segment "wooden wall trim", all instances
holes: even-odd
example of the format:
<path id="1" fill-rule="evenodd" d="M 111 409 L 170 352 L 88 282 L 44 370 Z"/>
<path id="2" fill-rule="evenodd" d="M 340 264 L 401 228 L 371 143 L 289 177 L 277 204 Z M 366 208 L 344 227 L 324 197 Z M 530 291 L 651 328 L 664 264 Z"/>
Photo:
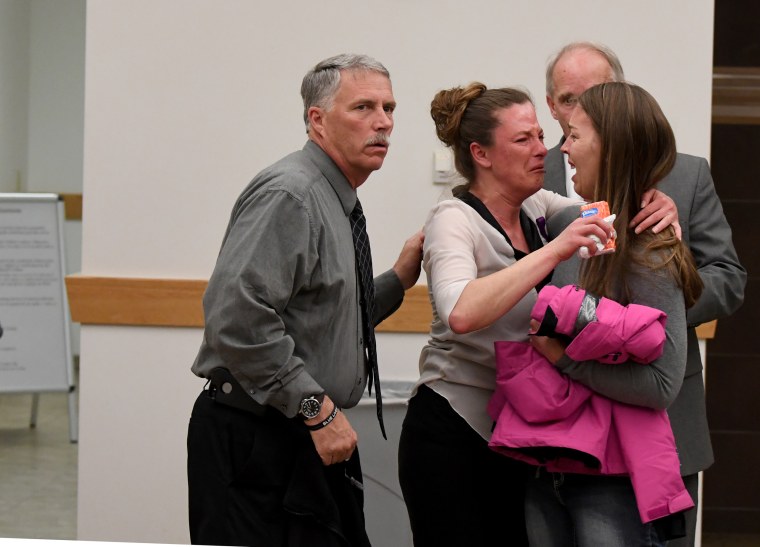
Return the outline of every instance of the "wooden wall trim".
<path id="1" fill-rule="evenodd" d="M 760 68 L 750 67 L 714 67 L 713 76 L 712 124 L 746 124 L 753 125 L 760 124 Z"/>
<path id="2" fill-rule="evenodd" d="M 204 280 L 161 279 L 95 277 L 77 274 L 66 277 L 66 286 L 72 320 L 81 324 L 180 327 L 203 327 L 202 297 L 207 284 Z M 429 332 L 432 314 L 428 299 L 426 286 L 418 285 L 408 291 L 400 309 L 376 328 L 381 332 Z"/>
<path id="3" fill-rule="evenodd" d="M 96 277 L 77 274 L 65 277 L 72 320 L 81 324 L 102 325 L 180 327 L 203 327 L 202 296 L 208 282 L 204 280 Z M 429 333 L 432 316 L 426 285 L 416 285 L 407 292 L 403 303 L 399 310 L 377 327 L 378 332 L 415 333 Z M 698 327 L 697 332 L 700 338 L 714 338 L 716 321 Z"/>
<path id="4" fill-rule="evenodd" d="M 717 320 L 712 321 L 704 324 L 699 325 L 696 329 L 697 336 L 701 339 L 713 339 L 715 336 L 717 325 Z"/>
<path id="5" fill-rule="evenodd" d="M 379 332 L 422 333 L 426 334 L 430 332 L 430 328 L 432 320 L 432 310 L 429 301 L 428 290 L 427 285 L 415 285 L 405 293 L 404 301 L 399 309 L 379 325 L 376 329 Z"/>
<path id="6" fill-rule="evenodd" d="M 196 327 L 203 326 L 203 314 L 201 300 L 208 281 L 196 280 L 185 280 L 97 277 L 77 275 L 66 276 L 66 285 L 72 321 L 84 324 L 113 325 Z"/>
<path id="7" fill-rule="evenodd" d="M 82 207 L 83 199 L 82 194 L 65 193 L 63 194 L 59 194 L 64 203 L 65 215 L 65 220 L 82 220 Z"/>

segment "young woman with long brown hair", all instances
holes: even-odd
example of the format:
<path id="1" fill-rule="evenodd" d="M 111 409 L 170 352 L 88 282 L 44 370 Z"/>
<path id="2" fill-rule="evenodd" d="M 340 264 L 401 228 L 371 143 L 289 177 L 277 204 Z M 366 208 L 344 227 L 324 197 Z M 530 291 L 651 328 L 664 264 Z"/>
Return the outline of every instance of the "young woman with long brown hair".
<path id="1" fill-rule="evenodd" d="M 676 143 L 671 127 L 655 99 L 642 88 L 629 83 L 609 82 L 585 90 L 570 120 L 571 133 L 562 148 L 577 171 L 573 178 L 576 193 L 590 201 L 607 201 L 611 212 L 616 214 L 616 252 L 583 260 L 578 278 L 578 259 L 569 260 L 556 270 L 552 283 L 560 286 L 577 281 L 581 288 L 625 305 L 633 303 L 659 309 L 667 314 L 666 340 L 662 356 L 645 367 L 633 361 L 612 365 L 591 361 L 575 362 L 565 355 L 563 343 L 554 338 L 535 336 L 530 342 L 564 373 L 602 395 L 623 403 L 665 410 L 679 393 L 683 381 L 686 362 L 686 310 L 700 296 L 702 285 L 691 253 L 670 227 L 657 234 L 648 231 L 637 234 L 627 225 L 639 209 L 643 194 L 654 187 L 672 169 L 676 155 Z M 678 535 L 678 531 L 657 529 L 652 523 L 641 524 L 630 477 L 541 472 L 527 482 L 526 521 L 531 543 L 544 547 L 614 545 L 619 546 L 662 545 L 664 535 Z"/>

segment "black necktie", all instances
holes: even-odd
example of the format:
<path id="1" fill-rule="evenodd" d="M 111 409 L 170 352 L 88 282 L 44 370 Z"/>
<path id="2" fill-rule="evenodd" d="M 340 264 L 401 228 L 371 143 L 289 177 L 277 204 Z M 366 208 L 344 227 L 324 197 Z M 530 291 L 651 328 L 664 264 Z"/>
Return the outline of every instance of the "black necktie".
<path id="1" fill-rule="evenodd" d="M 355 250 L 356 261 L 358 266 L 361 295 L 362 321 L 366 352 L 365 358 L 369 365 L 370 371 L 368 379 L 368 389 L 370 394 L 374 383 L 376 394 L 377 414 L 383 437 L 387 440 L 382 413 L 382 402 L 377 359 L 375 335 L 373 321 L 375 305 L 375 294 L 370 245 L 366 229 L 366 220 L 360 203 L 357 198 L 356 205 L 350 216 L 350 220 Z"/>

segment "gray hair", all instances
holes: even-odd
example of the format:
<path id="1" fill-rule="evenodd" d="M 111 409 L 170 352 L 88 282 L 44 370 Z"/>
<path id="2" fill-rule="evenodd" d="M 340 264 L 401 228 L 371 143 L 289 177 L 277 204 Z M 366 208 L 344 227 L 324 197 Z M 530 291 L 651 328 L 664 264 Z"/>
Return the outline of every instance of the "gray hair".
<path id="1" fill-rule="evenodd" d="M 597 43 L 586 41 L 577 41 L 566 45 L 556 53 L 551 56 L 547 64 L 546 75 L 546 95 L 553 98 L 554 88 L 553 71 L 558 61 L 567 53 L 571 51 L 582 49 L 598 53 L 606 59 L 612 71 L 612 81 L 621 82 L 625 80 L 623 69 L 619 59 L 615 53 L 607 46 Z"/>
<path id="2" fill-rule="evenodd" d="M 304 76 L 301 87 L 301 95 L 303 99 L 304 107 L 303 115 L 307 133 L 309 132 L 310 126 L 308 119 L 308 111 L 310 107 L 316 106 L 328 111 L 332 108 L 334 97 L 339 87 L 342 70 L 356 71 L 367 71 L 376 72 L 390 78 L 389 72 L 381 63 L 366 55 L 358 54 L 340 54 L 319 62 Z"/>

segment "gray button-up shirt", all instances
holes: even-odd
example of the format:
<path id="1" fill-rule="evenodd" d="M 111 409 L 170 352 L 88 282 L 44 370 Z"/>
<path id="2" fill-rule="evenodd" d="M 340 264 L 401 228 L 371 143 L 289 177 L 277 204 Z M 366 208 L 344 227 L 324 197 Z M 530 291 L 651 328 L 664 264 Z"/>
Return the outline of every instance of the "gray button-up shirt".
<path id="1" fill-rule="evenodd" d="M 289 417 L 296 416 L 302 397 L 325 392 L 342 408 L 352 407 L 360 400 L 367 378 L 354 250 L 349 217 L 357 199 L 355 191 L 331 159 L 315 143 L 308 141 L 302 150 L 291 154 L 259 173 L 244 190 L 235 204 L 216 264 L 203 299 L 205 318 L 204 340 L 191 371 L 204 378 L 216 367 L 226 367 L 254 400 L 261 404 L 273 406 Z M 394 311 L 403 299 L 403 287 L 393 270 L 376 277 L 376 323 Z"/>

